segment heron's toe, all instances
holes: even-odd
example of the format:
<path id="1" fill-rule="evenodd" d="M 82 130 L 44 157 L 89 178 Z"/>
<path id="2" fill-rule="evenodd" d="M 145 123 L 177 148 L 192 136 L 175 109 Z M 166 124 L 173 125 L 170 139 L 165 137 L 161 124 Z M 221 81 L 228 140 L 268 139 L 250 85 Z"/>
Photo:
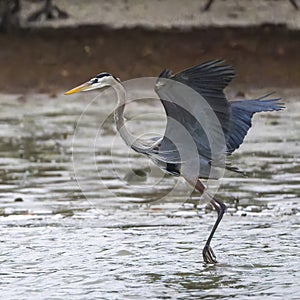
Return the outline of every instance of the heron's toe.
<path id="1" fill-rule="evenodd" d="M 217 263 L 216 257 L 211 247 L 209 246 L 211 245 L 205 245 L 204 249 L 203 250 L 203 258 L 205 263 L 213 264 Z"/>

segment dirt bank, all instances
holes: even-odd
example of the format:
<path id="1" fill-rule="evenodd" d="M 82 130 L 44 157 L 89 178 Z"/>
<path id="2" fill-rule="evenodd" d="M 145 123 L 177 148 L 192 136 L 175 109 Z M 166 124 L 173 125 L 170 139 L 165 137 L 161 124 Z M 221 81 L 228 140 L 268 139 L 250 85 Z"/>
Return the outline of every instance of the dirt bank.
<path id="1" fill-rule="evenodd" d="M 0 35 L 0 88 L 1 92 L 18 93 L 25 93 L 30 91 L 56 93 L 64 90 L 102 71 L 107 71 L 117 75 L 123 80 L 143 76 L 156 76 L 166 67 L 176 71 L 209 59 L 221 58 L 225 60 L 236 68 L 238 76 L 234 83 L 239 86 L 272 87 L 280 86 L 285 87 L 300 86 L 300 32 L 292 31 L 280 26 L 265 26 L 246 28 L 214 28 L 194 29 L 186 31 L 178 30 L 167 30 L 161 31 L 137 28 L 113 30 L 98 27 L 88 27 L 52 29 L 26 29 L 13 33 Z"/>

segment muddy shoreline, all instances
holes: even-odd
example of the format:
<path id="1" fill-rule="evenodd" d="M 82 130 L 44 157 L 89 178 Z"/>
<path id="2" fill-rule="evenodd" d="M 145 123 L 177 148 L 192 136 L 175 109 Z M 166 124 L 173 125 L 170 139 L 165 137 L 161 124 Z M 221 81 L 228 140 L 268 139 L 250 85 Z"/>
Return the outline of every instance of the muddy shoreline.
<path id="1" fill-rule="evenodd" d="M 161 31 L 139 28 L 114 30 L 101 26 L 85 26 L 76 28 L 42 29 L 22 29 L 16 32 L 0 35 L 0 91 L 7 93 L 27 93 L 31 92 L 58 93 L 102 71 L 108 71 L 118 76 L 123 80 L 145 76 L 156 76 L 165 68 L 169 68 L 176 72 L 182 69 L 206 60 L 219 58 L 224 59 L 235 67 L 237 76 L 232 85 L 240 88 L 283 87 L 298 87 L 300 83 L 300 32 L 289 30 L 283 26 L 266 25 L 257 27 L 237 28 L 218 28 L 210 27 L 199 29 L 184 30 L 174 29 Z"/>

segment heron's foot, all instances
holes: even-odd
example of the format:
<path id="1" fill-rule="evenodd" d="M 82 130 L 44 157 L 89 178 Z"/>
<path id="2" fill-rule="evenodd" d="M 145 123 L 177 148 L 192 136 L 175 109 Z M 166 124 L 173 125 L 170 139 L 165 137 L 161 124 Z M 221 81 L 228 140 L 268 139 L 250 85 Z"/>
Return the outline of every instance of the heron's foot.
<path id="1" fill-rule="evenodd" d="M 202 254 L 203 252 L 203 258 L 205 263 L 214 264 L 218 263 L 217 262 L 216 257 L 211 247 L 207 243 L 204 248 Z"/>

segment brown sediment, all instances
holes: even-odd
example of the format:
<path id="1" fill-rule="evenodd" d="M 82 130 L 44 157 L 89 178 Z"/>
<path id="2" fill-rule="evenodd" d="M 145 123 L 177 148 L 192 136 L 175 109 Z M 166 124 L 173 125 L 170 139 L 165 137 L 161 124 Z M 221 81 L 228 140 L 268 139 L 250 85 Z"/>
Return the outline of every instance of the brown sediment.
<path id="1" fill-rule="evenodd" d="M 52 93 L 60 92 L 76 85 L 103 71 L 107 71 L 125 80 L 137 77 L 156 76 L 165 68 L 169 68 L 175 72 L 210 59 L 224 59 L 235 67 L 238 77 L 234 80 L 235 84 L 250 87 L 298 87 L 300 83 L 300 32 L 292 31 L 280 26 L 271 26 L 267 26 L 240 28 L 206 28 L 184 31 L 176 29 L 159 31 L 139 28 L 113 30 L 99 26 L 89 27 L 49 29 L 28 29 L 9 34 L 0 34 L 0 91 L 11 93 L 42 92 Z"/>

